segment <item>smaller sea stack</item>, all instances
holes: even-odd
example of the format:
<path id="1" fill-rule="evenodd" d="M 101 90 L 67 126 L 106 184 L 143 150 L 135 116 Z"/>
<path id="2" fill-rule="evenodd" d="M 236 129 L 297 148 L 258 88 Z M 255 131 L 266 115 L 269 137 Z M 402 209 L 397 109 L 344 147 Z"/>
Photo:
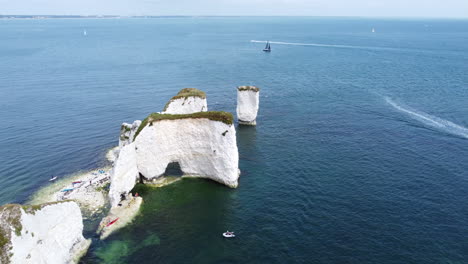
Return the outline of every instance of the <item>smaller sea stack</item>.
<path id="1" fill-rule="evenodd" d="M 239 86 L 237 89 L 237 116 L 239 124 L 244 125 L 256 125 L 256 119 L 259 107 L 259 93 L 260 89 L 255 86 Z"/>

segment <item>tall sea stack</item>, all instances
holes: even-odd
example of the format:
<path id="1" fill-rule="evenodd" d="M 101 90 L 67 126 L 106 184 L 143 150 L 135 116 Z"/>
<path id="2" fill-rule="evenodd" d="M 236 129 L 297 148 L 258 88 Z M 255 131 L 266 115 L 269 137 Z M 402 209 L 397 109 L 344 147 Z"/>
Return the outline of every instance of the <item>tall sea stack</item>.
<path id="1" fill-rule="evenodd" d="M 237 89 L 237 116 L 239 124 L 244 125 L 256 125 L 256 119 L 259 107 L 259 93 L 260 89 L 255 86 L 239 86 Z"/>

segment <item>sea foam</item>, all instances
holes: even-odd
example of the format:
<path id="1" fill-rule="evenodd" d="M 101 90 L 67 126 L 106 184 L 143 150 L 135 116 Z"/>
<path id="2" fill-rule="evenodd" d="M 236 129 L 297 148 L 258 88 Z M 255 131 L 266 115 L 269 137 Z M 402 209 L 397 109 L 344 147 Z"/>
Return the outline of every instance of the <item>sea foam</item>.
<path id="1" fill-rule="evenodd" d="M 428 114 L 424 112 L 412 109 L 409 107 L 401 105 L 397 103 L 388 97 L 384 97 L 386 102 L 397 110 L 404 113 L 408 115 L 412 118 L 423 123 L 423 124 L 437 128 L 442 131 L 468 139 L 468 129 L 460 125 L 454 123 L 450 121 Z"/>

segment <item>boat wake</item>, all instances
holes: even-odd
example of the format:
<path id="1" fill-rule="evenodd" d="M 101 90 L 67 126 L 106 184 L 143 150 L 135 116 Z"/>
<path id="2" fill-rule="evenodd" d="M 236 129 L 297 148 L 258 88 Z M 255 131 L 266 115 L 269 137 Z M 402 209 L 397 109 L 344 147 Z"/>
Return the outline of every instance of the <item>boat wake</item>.
<path id="1" fill-rule="evenodd" d="M 299 43 L 283 42 L 279 42 L 269 41 L 269 43 L 271 44 L 284 45 L 305 46 L 324 47 L 335 48 L 356 49 L 378 50 L 386 50 L 393 51 L 402 50 L 397 48 L 380 47 L 362 46 L 342 45 L 329 44 L 311 43 Z M 268 41 L 256 40 L 251 40 L 252 43 L 267 43 Z"/>
<path id="2" fill-rule="evenodd" d="M 445 132 L 455 135 L 463 137 L 468 139 L 468 128 L 458 125 L 450 121 L 419 111 L 398 104 L 388 97 L 384 97 L 386 102 L 397 110 L 406 114 L 407 114 L 414 119 L 419 121 L 425 124 L 439 129 Z"/>

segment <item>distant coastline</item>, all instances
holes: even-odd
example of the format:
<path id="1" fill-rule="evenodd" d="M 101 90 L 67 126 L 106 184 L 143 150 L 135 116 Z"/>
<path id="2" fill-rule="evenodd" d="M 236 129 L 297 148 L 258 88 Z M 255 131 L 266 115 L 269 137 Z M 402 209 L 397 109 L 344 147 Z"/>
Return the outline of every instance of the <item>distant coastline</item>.
<path id="1" fill-rule="evenodd" d="M 109 15 L 0 15 L 0 19 L 110 19 L 133 18 L 181 18 L 198 17 L 196 16 L 129 16 Z"/>

